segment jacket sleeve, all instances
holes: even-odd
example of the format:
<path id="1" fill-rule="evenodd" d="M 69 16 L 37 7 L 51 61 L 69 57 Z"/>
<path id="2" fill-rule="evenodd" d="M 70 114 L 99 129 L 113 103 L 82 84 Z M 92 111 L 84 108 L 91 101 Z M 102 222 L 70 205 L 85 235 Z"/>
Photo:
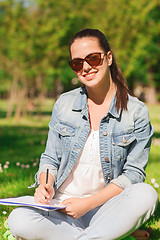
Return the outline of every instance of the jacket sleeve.
<path id="1" fill-rule="evenodd" d="M 148 160 L 150 150 L 151 142 L 151 138 L 153 134 L 153 129 L 150 123 L 149 114 L 148 116 L 148 111 L 145 105 L 141 106 L 140 104 L 140 106 L 135 113 L 133 117 L 134 117 L 134 130 L 135 140 L 131 145 L 128 150 L 127 157 L 126 161 L 123 167 L 123 171 L 121 175 L 117 178 L 112 180 L 111 182 L 112 182 L 119 186 L 123 188 L 125 188 L 132 184 L 139 183 L 144 181 L 146 176 L 145 171 L 145 170 Z"/>
<path id="2" fill-rule="evenodd" d="M 58 171 L 61 159 L 61 145 L 59 135 L 54 129 L 54 127 L 58 121 L 58 100 L 54 105 L 52 113 L 51 121 L 50 121 L 49 125 L 48 140 L 47 138 L 46 148 L 44 153 L 42 153 L 40 160 L 40 164 L 39 169 L 35 176 L 36 183 L 34 184 L 37 185 L 39 184 L 39 177 L 42 172 L 46 172 L 47 168 L 49 169 L 49 173 L 53 175 L 55 182 L 57 178 L 57 171 Z"/>

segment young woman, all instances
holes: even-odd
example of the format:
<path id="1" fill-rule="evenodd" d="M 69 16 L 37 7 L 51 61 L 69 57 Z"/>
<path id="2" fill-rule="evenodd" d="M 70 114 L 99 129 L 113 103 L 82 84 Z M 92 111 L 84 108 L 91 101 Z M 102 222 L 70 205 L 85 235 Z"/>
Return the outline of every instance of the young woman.
<path id="1" fill-rule="evenodd" d="M 115 59 L 108 43 L 104 35 L 99 30 L 91 29 L 84 29 L 76 34 L 70 42 L 70 52 L 71 58 L 70 65 L 79 80 L 84 86 L 63 94 L 57 101 L 54 106 L 51 120 L 46 149 L 41 157 L 39 170 L 36 176 L 38 186 L 35 192 L 35 201 L 42 203 L 48 203 L 53 197 L 61 201 L 63 205 L 67 205 L 63 210 L 46 212 L 29 208 L 16 208 L 10 215 L 8 221 L 9 226 L 12 233 L 17 239 L 40 240 L 86 240 L 97 239 L 105 240 L 122 239 L 133 233 L 133 239 L 149 239 L 147 233 L 143 231 L 133 232 L 137 229 L 153 214 L 158 199 L 156 191 L 149 185 L 142 182 L 145 180 L 145 168 L 148 160 L 151 138 L 153 132 L 148 115 L 147 107 L 136 98 L 130 95 L 127 85 L 119 69 L 116 64 Z M 48 182 L 46 185 L 46 170 L 49 169 L 49 175 Z"/>

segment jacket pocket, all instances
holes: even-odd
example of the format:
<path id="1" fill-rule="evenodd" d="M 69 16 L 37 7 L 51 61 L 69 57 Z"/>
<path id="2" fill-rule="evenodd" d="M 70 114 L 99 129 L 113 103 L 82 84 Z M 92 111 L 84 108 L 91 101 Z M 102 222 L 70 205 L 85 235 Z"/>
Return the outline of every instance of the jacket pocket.
<path id="1" fill-rule="evenodd" d="M 128 150 L 130 146 L 136 139 L 135 135 L 132 133 L 124 133 L 126 134 L 114 135 L 113 134 L 112 141 L 112 151 L 113 149 L 112 154 L 113 160 L 120 161 L 124 161 L 127 157 Z"/>
<path id="2" fill-rule="evenodd" d="M 60 137 L 62 149 L 66 150 L 70 150 L 69 149 L 71 146 L 71 142 L 75 135 L 76 128 L 73 126 L 63 123 L 57 123 L 54 127 L 54 131 L 56 131 L 59 135 L 59 139 Z"/>

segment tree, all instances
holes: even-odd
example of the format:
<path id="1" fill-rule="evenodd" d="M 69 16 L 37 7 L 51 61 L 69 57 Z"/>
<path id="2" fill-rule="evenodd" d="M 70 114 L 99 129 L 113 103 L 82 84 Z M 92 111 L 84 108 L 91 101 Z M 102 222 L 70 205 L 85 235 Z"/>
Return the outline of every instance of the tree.
<path id="1" fill-rule="evenodd" d="M 10 91 L 10 102 L 8 112 L 8 118 L 12 115 L 14 105 L 16 104 L 16 114 L 17 118 L 22 114 L 26 114 L 26 99 L 31 98 L 38 97 L 40 103 L 42 96 L 51 95 L 56 97 L 63 89 L 64 91 L 73 88 L 72 80 L 75 76 L 68 64 L 69 58 L 68 44 L 71 38 L 76 32 L 86 27 L 97 28 L 105 33 L 110 43 L 113 50 L 115 50 L 118 62 L 129 84 L 130 88 L 134 89 L 135 85 L 140 82 L 144 85 L 151 85 L 154 89 L 159 87 L 159 79 L 160 75 L 159 62 L 159 55 L 160 51 L 159 42 L 159 30 L 160 32 L 159 12 L 160 8 L 158 0 L 143 0 L 139 1 L 117 0 L 101 0 L 101 3 L 97 0 L 81 0 L 77 1 L 71 0 L 62 0 L 58 1 L 52 0 L 34 0 L 30 1 L 18 0 L 0 1 L 0 35 L 4 37 L 0 39 L 0 67 L 7 78 L 8 82 L 11 86 Z"/>

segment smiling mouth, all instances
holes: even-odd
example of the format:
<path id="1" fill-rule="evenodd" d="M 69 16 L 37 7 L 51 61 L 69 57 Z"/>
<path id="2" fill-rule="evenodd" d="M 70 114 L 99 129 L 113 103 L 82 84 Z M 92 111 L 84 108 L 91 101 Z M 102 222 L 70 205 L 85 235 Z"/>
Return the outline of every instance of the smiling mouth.
<path id="1" fill-rule="evenodd" d="M 89 80 L 90 79 L 94 78 L 97 72 L 92 72 L 90 73 L 84 74 L 83 77 Z"/>

